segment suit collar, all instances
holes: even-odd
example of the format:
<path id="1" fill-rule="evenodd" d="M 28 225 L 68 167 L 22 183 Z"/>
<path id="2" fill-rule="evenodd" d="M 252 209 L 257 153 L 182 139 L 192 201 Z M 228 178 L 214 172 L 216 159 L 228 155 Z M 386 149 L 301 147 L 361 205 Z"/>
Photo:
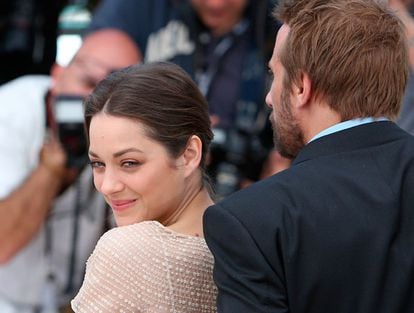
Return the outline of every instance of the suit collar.
<path id="1" fill-rule="evenodd" d="M 346 152 L 358 149 L 375 146 L 407 136 L 408 134 L 401 130 L 395 123 L 388 121 L 382 121 L 378 122 L 374 122 L 346 129 L 320 138 L 307 144 L 300 152 L 291 165 L 295 165 L 310 159 L 338 153 Z"/>

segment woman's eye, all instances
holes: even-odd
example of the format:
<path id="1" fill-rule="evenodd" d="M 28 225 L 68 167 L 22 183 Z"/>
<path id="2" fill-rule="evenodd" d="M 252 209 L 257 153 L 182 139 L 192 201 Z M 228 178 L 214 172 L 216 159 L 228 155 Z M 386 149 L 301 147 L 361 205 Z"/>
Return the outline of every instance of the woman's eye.
<path id="1" fill-rule="evenodd" d="M 93 168 L 100 168 L 104 167 L 104 164 L 102 162 L 96 161 L 92 161 L 91 159 L 90 164 L 90 166 Z"/>
<path id="2" fill-rule="evenodd" d="M 123 161 L 121 165 L 123 166 L 121 167 L 131 168 L 136 167 L 140 165 L 140 163 L 136 161 Z"/>

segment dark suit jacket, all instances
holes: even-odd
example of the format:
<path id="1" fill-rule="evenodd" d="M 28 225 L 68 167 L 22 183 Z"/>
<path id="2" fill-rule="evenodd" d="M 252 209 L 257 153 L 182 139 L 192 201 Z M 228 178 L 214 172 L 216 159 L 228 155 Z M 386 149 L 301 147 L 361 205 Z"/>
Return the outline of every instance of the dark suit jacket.
<path id="1" fill-rule="evenodd" d="M 204 229 L 206 241 L 215 258 L 214 278 L 219 288 L 218 312 L 235 313 L 289 312 L 300 313 L 414 313 L 414 138 L 391 122 L 375 122 L 351 128 L 320 138 L 308 144 L 299 154 L 289 169 L 236 193 L 208 209 L 204 216 Z"/>

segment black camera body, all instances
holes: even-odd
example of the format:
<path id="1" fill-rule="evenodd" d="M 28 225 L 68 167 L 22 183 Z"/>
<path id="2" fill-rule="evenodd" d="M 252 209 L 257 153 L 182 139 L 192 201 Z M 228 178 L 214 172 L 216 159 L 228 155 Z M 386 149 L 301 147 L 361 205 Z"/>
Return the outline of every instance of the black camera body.
<path id="1" fill-rule="evenodd" d="M 83 97 L 79 96 L 63 95 L 65 96 L 57 96 L 54 100 L 54 108 L 55 118 L 59 139 L 67 155 L 67 167 L 81 169 L 87 162 L 87 145 L 84 127 L 84 118 Z"/>
<path id="2" fill-rule="evenodd" d="M 266 141 L 269 136 L 272 137 L 272 132 L 269 123 L 268 114 L 266 107 L 251 101 L 238 101 L 234 120 L 231 126 L 227 128 L 213 127 L 214 138 L 210 146 L 211 162 L 209 166 L 209 174 L 212 179 L 215 192 L 218 197 L 226 196 L 240 189 L 240 184 L 243 178 L 253 181 L 259 180 L 263 164 L 271 147 Z"/>
<path id="3" fill-rule="evenodd" d="M 253 134 L 244 132 L 239 129 L 223 129 L 213 128 L 214 139 L 210 147 L 211 161 L 209 168 L 209 173 L 213 181 L 215 193 L 219 197 L 228 195 L 240 189 L 240 183 L 243 178 L 253 180 L 257 180 L 263 163 L 267 155 L 268 151 L 262 143 L 258 134 Z"/>

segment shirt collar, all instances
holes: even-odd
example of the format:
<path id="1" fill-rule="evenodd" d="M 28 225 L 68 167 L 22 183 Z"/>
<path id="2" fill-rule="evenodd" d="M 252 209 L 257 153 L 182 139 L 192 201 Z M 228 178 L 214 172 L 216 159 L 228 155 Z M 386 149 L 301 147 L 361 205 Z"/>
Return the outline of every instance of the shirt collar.
<path id="1" fill-rule="evenodd" d="M 309 142 L 313 141 L 327 135 L 344 130 L 350 128 L 369 123 L 380 121 L 387 121 L 388 119 L 384 117 L 375 118 L 373 117 L 367 117 L 365 118 L 358 118 L 349 120 L 342 122 L 341 122 L 323 130 L 314 136 Z"/>

